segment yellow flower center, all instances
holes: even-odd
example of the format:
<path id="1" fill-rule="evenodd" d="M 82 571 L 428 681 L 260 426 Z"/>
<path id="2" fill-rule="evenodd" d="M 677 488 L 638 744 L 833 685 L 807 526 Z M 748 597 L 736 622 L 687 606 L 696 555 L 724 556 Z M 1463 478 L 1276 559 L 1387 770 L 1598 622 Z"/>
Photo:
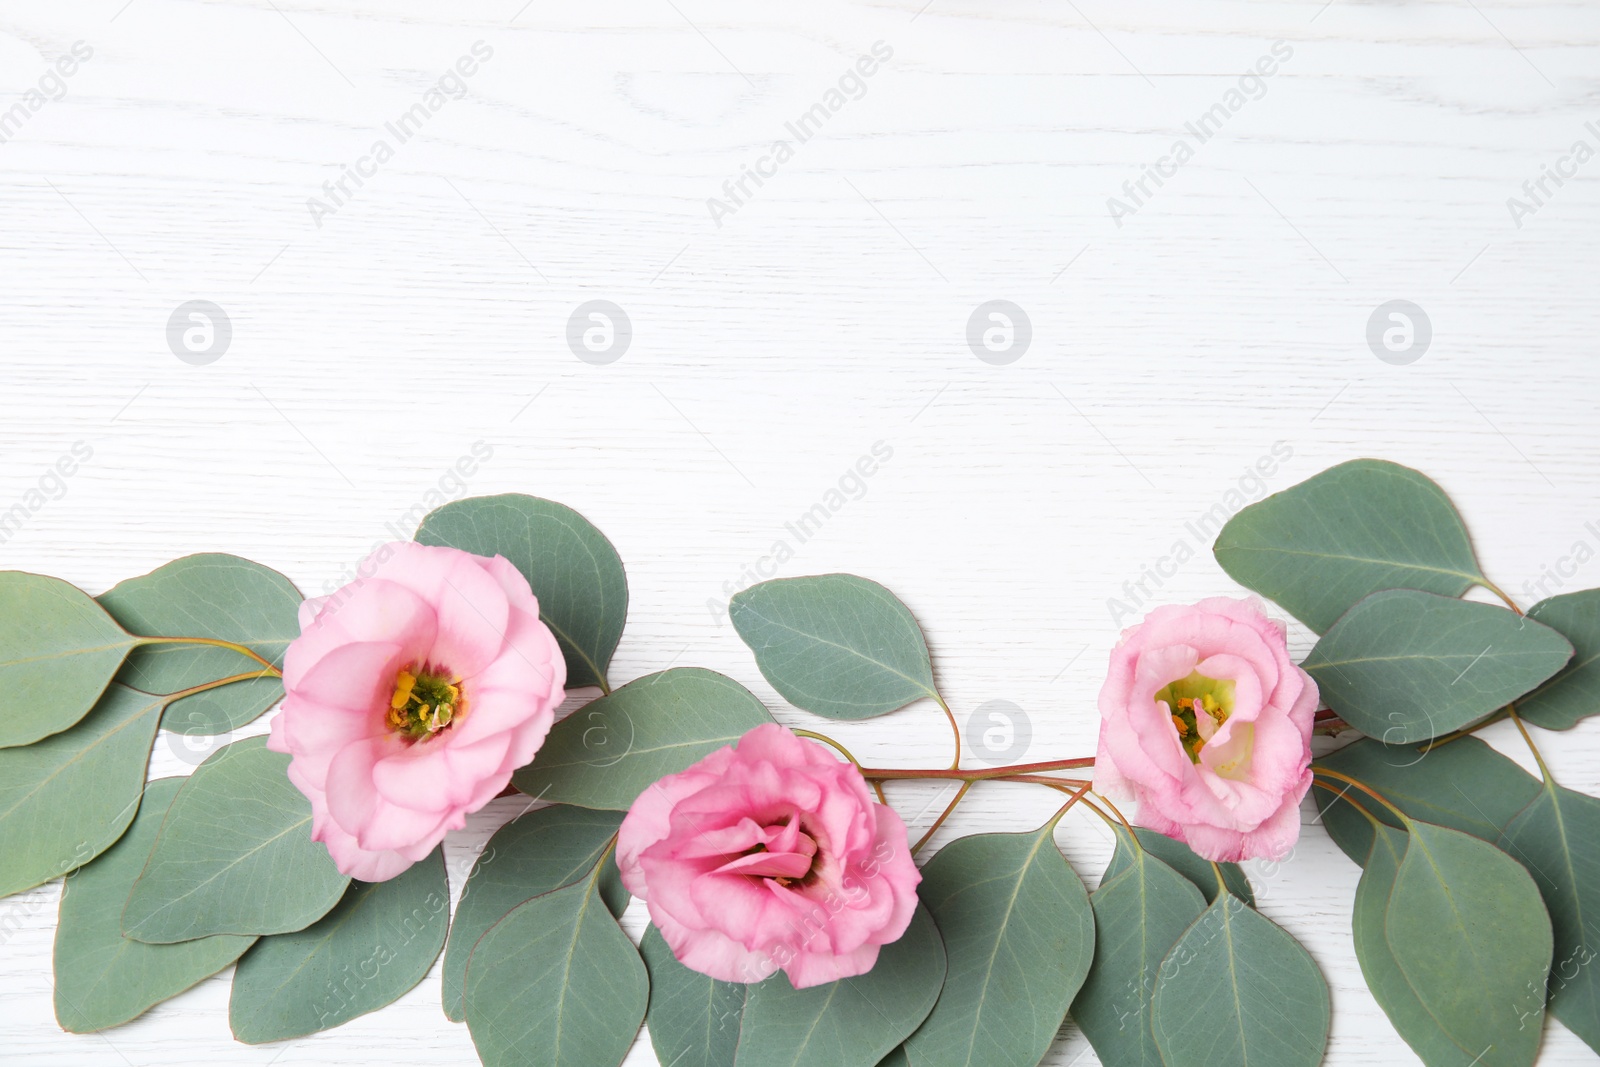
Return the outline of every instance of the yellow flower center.
<path id="1" fill-rule="evenodd" d="M 420 667 L 412 662 L 397 673 L 386 721 L 391 729 L 414 740 L 429 737 L 445 729 L 466 713 L 466 703 L 461 690 L 461 680 L 454 677 L 448 669 L 425 663 Z"/>
<path id="2" fill-rule="evenodd" d="M 1192 762 L 1198 763 L 1201 751 L 1232 713 L 1234 699 L 1234 683 L 1230 680 L 1213 679 L 1193 671 L 1188 677 L 1171 683 L 1156 693 L 1156 700 L 1166 704 L 1180 742 Z"/>

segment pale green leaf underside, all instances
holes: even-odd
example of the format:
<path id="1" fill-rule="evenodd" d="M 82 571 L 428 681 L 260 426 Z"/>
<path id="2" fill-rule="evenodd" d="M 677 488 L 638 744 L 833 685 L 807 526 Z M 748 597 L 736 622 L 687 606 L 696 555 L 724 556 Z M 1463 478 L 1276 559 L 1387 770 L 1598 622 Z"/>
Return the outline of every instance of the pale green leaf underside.
<path id="1" fill-rule="evenodd" d="M 133 887 L 122 918 L 124 933 L 146 942 L 168 943 L 221 933 L 268 934 L 301 930 L 323 916 L 337 903 L 350 880 L 337 869 L 323 844 L 310 840 L 311 804 L 287 778 L 288 756 L 266 750 L 264 737 L 251 737 L 219 749 L 189 777 L 171 807 L 145 869 Z"/>
<path id="2" fill-rule="evenodd" d="M 1219 890 L 1212 863 L 1198 856 L 1184 843 L 1144 827 L 1134 827 L 1134 831 L 1143 849 L 1192 883 L 1201 893 L 1208 904 L 1215 900 Z M 1215 866 L 1221 869 L 1227 890 L 1248 904 L 1254 905 L 1253 890 L 1243 869 L 1236 863 L 1223 862 Z M 1105 879 L 1109 880 L 1121 872 L 1129 861 L 1128 850 L 1121 846 L 1119 837 L 1119 845 L 1105 874 Z"/>
<path id="3" fill-rule="evenodd" d="M 1546 978 L 1552 955 L 1551 923 L 1533 880 L 1520 864 L 1493 846 L 1468 834 L 1423 822 L 1412 822 L 1384 921 L 1384 936 L 1399 968 L 1424 1009 L 1455 1044 L 1480 1056 L 1481 1067 L 1521 1067 L 1535 1062 L 1542 1028 Z"/>
<path id="4" fill-rule="evenodd" d="M 1313 1067 L 1322 1061 L 1328 1039 L 1331 1017 L 1329 988 L 1312 958 L 1289 934 L 1229 894 L 1217 898 L 1172 947 L 1158 969 L 1151 1005 L 1153 1035 L 1167 1067 Z"/>
<path id="5" fill-rule="evenodd" d="M 1357 958 L 1370 991 L 1399 1034 L 1429 1067 L 1471 1067 L 1479 1050 L 1469 1051 L 1454 1041 L 1420 1000 L 1399 966 L 1385 936 L 1385 920 L 1398 869 L 1407 846 L 1407 832 L 1383 824 L 1371 838 L 1372 843 L 1354 899 L 1352 915 L 1352 937 Z"/>
<path id="6" fill-rule="evenodd" d="M 597 528 L 576 511 L 556 502 L 520 494 L 470 498 L 447 504 L 426 516 L 414 537 L 420 544 L 452 546 L 481 556 L 503 556 L 527 578 L 539 602 L 541 618 L 555 635 L 567 661 L 567 687 L 605 686 L 606 672 L 625 625 L 628 602 L 626 577 L 616 549 Z"/>
<path id="7" fill-rule="evenodd" d="M 124 937 L 120 928 L 120 912 L 156 838 L 161 823 L 183 779 L 165 778 L 147 784 L 139 813 L 125 834 L 98 859 L 67 876 L 64 884 L 53 951 L 55 1015 L 63 1030 L 85 1033 L 120 1025 L 228 966 L 255 941 L 254 937 L 224 935 L 168 945 L 150 945 Z"/>
<path id="8" fill-rule="evenodd" d="M 718 981 L 680 964 L 654 925 L 647 927 L 641 943 L 641 954 L 648 970 L 650 988 L 646 1026 L 658 1062 L 679 1067 L 728 1067 L 734 1063 L 749 984 Z"/>
<path id="9" fill-rule="evenodd" d="M 537 799 L 600 809 L 626 810 L 644 789 L 666 775 L 677 773 L 716 749 L 732 744 L 753 727 L 773 721 L 766 709 L 748 690 L 726 676 L 700 668 L 674 668 L 639 679 L 579 709 L 555 725 L 533 762 L 515 773 L 513 780 L 519 790 Z"/>
<path id="10" fill-rule="evenodd" d="M 388 881 L 377 883 L 352 881 L 339 903 L 321 919 L 300 931 L 264 937 L 242 958 L 235 972 L 229 1006 L 229 1022 L 236 1040 L 253 1044 L 290 1039 L 328 1029 L 394 1002 L 421 981 L 443 949 L 449 918 L 450 895 L 441 848 Z"/>
<path id="11" fill-rule="evenodd" d="M 1035 1064 L 1046 1053 L 1091 965 L 1095 941 L 1094 919 L 1087 892 L 1054 843 L 1052 825 L 1031 833 L 977 835 L 960 838 L 943 848 L 925 867 L 919 893 L 943 935 L 949 965 L 943 994 L 925 1023 L 905 1043 L 912 1067 L 991 1067 L 1002 1064 Z"/>
<path id="12" fill-rule="evenodd" d="M 911 612 L 883 586 L 853 575 L 835 574 L 762 582 L 733 596 L 728 613 L 739 635 L 753 651 L 762 674 L 785 699 L 799 708 L 834 719 L 860 719 L 885 714 L 922 697 L 937 697 L 927 643 Z"/>
<path id="13" fill-rule="evenodd" d="M 102 607 L 128 632 L 148 637 L 173 636 L 209 638 L 243 644 L 281 669 L 284 650 L 299 633 L 298 614 L 301 596 L 284 575 L 251 561 L 224 553 L 190 555 L 121 583 L 98 598 Z M 212 646 L 177 644 L 152 644 L 134 650 L 121 670 L 119 681 L 146 692 L 167 694 L 257 669 L 260 664 L 236 652 Z M 187 734 L 211 735 L 239 728 L 256 718 L 283 697 L 279 679 L 265 678 L 237 683 L 174 701 L 164 717 L 164 728 Z"/>
<path id="14" fill-rule="evenodd" d="M 1600 952 L 1600 800 L 1551 783 L 1540 789 L 1533 801 L 1507 827 L 1497 845 L 1528 868 L 1546 904 L 1552 926 L 1554 947 L 1548 1011 L 1598 1052 L 1600 1048 Z"/>
<path id="15" fill-rule="evenodd" d="M 1576 651 L 1573 659 L 1563 671 L 1518 703 L 1518 710 L 1528 722 L 1553 730 L 1569 729 L 1582 719 L 1600 712 L 1600 590 L 1585 590 L 1549 598 L 1535 605 L 1527 612 L 1529 617 L 1558 631 L 1572 643 Z"/>
<path id="16" fill-rule="evenodd" d="M 1160 963 L 1177 940 L 1206 908 L 1206 899 L 1191 881 L 1146 850 L 1130 845 L 1125 831 L 1119 829 L 1115 856 L 1104 880 L 1090 898 L 1096 922 L 1095 961 L 1070 1011 L 1104 1063 L 1128 1067 L 1163 1067 L 1150 1022 L 1150 998 Z"/>
<path id="17" fill-rule="evenodd" d="M 644 1016 L 648 997 L 648 978 L 644 963 L 599 896 L 595 879 L 578 882 L 520 904 L 479 940 L 469 960 L 465 982 L 466 1017 L 471 1036 L 485 1067 L 520 1067 L 532 1061 L 548 1067 L 614 1067 L 623 1061 Z"/>
<path id="18" fill-rule="evenodd" d="M 0 897 L 39 885 L 83 865 L 110 847 L 123 833 L 139 808 L 151 746 L 161 715 L 164 700 L 112 684 L 83 722 L 29 746 L 0 749 Z"/>
<path id="19" fill-rule="evenodd" d="M 1410 817 L 1457 830 L 1493 842 L 1511 820 L 1539 794 L 1539 782 L 1514 762 L 1476 737 L 1463 737 L 1424 753 L 1419 746 L 1389 746 L 1365 738 L 1318 760 L 1317 766 L 1330 768 L 1367 784 Z M 1348 803 L 1353 800 L 1378 819 L 1398 828 L 1400 822 L 1379 803 L 1341 782 L 1326 783 L 1343 792 L 1335 794 L 1319 788 L 1314 791 L 1324 826 L 1337 844 L 1355 863 L 1364 864 L 1373 844 L 1372 824 Z"/>
<path id="20" fill-rule="evenodd" d="M 946 959 L 939 932 L 925 907 L 919 906 L 904 936 L 881 948 L 876 964 L 865 974 L 797 991 L 781 972 L 749 988 L 733 1067 L 871 1067 L 895 1049 L 923 1022 L 939 997 L 946 970 Z"/>
<path id="21" fill-rule="evenodd" d="M 1388 588 L 1412 588 L 1454 597 L 1483 580 L 1461 519 L 1441 489 L 1419 472 L 1390 462 L 1364 459 L 1343 463 L 1240 511 L 1220 531 L 1212 551 L 1223 569 L 1239 583 L 1275 601 L 1316 632 L 1325 632 L 1347 609 L 1371 593 Z"/>
<path id="22" fill-rule="evenodd" d="M 500 828 L 489 840 L 471 870 L 453 919 L 442 972 L 442 997 L 445 1014 L 454 1021 L 464 1021 L 463 984 L 469 956 L 478 939 L 513 908 L 530 899 L 587 877 L 603 855 L 606 865 L 600 876 L 600 892 L 612 914 L 620 916 L 629 899 L 608 849 L 622 819 L 622 813 L 554 805 L 525 813 Z"/>
<path id="23" fill-rule="evenodd" d="M 136 643 L 92 598 L 63 580 L 15 571 L 0 572 L 0 748 L 27 745 L 73 726 L 92 709 Z"/>
<path id="24" fill-rule="evenodd" d="M 1411 590 L 1394 589 L 1372 594 L 1347 612 L 1317 644 L 1302 665 L 1318 684 L 1322 699 L 1353 727 L 1388 744 L 1406 744 L 1441 736 L 1483 718 L 1553 676 L 1572 656 L 1572 646 L 1558 632 L 1502 608 Z"/>

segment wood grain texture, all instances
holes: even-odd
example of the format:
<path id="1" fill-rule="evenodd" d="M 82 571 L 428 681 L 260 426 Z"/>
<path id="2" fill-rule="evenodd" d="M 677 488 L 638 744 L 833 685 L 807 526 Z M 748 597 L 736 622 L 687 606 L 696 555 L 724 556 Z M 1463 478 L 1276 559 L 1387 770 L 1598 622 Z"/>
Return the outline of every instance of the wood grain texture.
<path id="1" fill-rule="evenodd" d="M 1209 556 L 1201 516 L 1263 490 L 1246 469 L 1282 441 L 1272 490 L 1352 456 L 1378 455 L 1427 470 L 1461 506 L 1488 574 L 1523 602 L 1600 583 L 1600 562 L 1571 563 L 1575 543 L 1599 549 L 1597 161 L 1589 161 L 1516 225 L 1506 204 L 1600 124 L 1600 7 L 1557 0 L 1039 3 L 946 0 L 756 6 L 723 0 L 632 0 L 602 5 L 273 0 L 66 0 L 0 12 L 0 116 L 80 41 L 94 50 L 55 99 L 0 132 L 6 226 L 0 234 L 0 516 L 22 505 L 22 523 L 0 530 L 0 566 L 59 575 L 94 593 L 191 551 L 233 551 L 285 572 L 310 596 L 334 586 L 376 541 L 408 535 L 431 502 L 463 493 L 531 492 L 573 505 L 608 533 L 628 566 L 632 612 L 612 669 L 618 683 L 677 663 L 725 670 L 797 725 L 716 608 L 755 575 L 852 571 L 882 582 L 909 603 L 928 635 L 940 684 L 959 716 L 1004 698 L 1031 717 L 1030 759 L 1092 751 L 1100 676 L 1120 623 L 1107 603 L 1142 578 L 1150 601 L 1236 592 Z M 58 883 L 0 903 L 0 1045 L 15 1064 L 471 1064 L 467 1030 L 442 1019 L 437 971 L 395 1006 L 316 1037 L 255 1050 L 229 1040 L 226 973 L 104 1036 L 64 1036 L 51 1018 L 49 955 Z M 1290 861 L 1255 876 L 1264 911 L 1307 944 L 1334 986 L 1333 1065 L 1414 1063 L 1364 989 L 1348 924 L 1357 870 L 1311 825 Z M 480 40 L 494 54 L 319 226 L 307 209 Z M 827 728 L 873 762 L 913 766 L 949 758 L 940 714 L 928 701 L 888 718 Z M 978 788 L 939 837 L 1038 824 L 1055 806 L 1029 786 Z M 567 349 L 567 317 L 592 298 L 625 307 L 634 337 L 621 360 L 596 367 Z M 966 345 L 968 315 L 992 298 L 1026 308 L 1034 340 L 1014 364 L 982 363 Z M 234 339 L 218 362 L 192 367 L 167 348 L 168 316 L 194 298 L 225 308 Z M 1421 305 L 1434 332 L 1423 359 L 1395 367 L 1368 350 L 1367 318 L 1393 298 Z M 760 160 L 880 40 L 894 55 L 776 169 Z M 1589 722 L 1545 745 L 1564 784 L 1600 790 L 1600 724 Z M 1184 138 L 1194 153 L 1117 226 L 1106 205 Z M 1112 851 L 1103 826 L 1070 818 L 1059 834 L 1068 858 L 1093 883 Z M 485 838 L 519 806 L 501 799 L 447 845 L 456 892 Z M 162 735 L 150 774 L 185 773 L 218 741 Z M 890 794 L 914 828 L 928 825 L 951 790 L 895 782 Z M 706 204 L 758 163 L 774 173 L 717 225 Z M 1593 1062 L 1582 1043 L 1551 1023 L 1541 1064 Z M 1055 1067 L 1096 1062 L 1070 1024 L 1045 1061 Z M 1239 79 L 1281 40 L 1291 52 L 1257 93 Z M 1222 101 L 1229 117 L 1203 144 L 1185 128 Z M 802 541 L 785 526 L 821 503 L 827 518 Z M 468 479 L 450 471 L 481 440 L 493 452 Z M 49 473 L 79 440 L 93 452 L 65 478 Z M 892 453 L 865 479 L 849 473 L 878 441 Z M 1526 764 L 1515 735 L 1496 727 L 1487 739 Z M 655 1062 L 643 1039 L 626 1062 Z"/>

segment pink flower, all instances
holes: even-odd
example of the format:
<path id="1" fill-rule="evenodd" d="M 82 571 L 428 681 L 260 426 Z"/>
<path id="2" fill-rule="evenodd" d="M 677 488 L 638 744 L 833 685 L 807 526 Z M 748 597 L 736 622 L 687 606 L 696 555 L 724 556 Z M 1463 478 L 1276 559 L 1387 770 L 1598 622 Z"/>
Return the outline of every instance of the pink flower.
<path id="1" fill-rule="evenodd" d="M 1256 601 L 1211 598 L 1192 606 L 1163 606 L 1151 612 L 1142 623 L 1125 631 L 1111 658 L 1109 674 L 1098 699 L 1102 719 L 1095 773 L 1096 788 L 1114 798 L 1138 801 L 1138 823 L 1188 844 L 1199 856 L 1216 861 L 1282 856 L 1297 839 L 1300 828 L 1298 804 L 1312 783 L 1310 741 L 1318 694 L 1315 682 L 1288 657 L 1283 623 L 1267 618 Z"/>
<path id="2" fill-rule="evenodd" d="M 859 771 L 814 742 L 804 740 L 777 724 L 765 724 L 748 731 L 735 746 L 719 749 L 681 773 L 667 776 L 643 791 L 620 827 L 616 858 L 626 888 L 647 903 L 651 918 L 678 959 L 687 967 L 720 980 L 747 983 L 762 980 L 781 968 L 797 990 L 865 973 L 874 966 L 880 947 L 903 935 L 916 907 L 915 888 L 922 878 L 909 853 L 905 826 L 893 810 L 875 801 Z"/>
<path id="3" fill-rule="evenodd" d="M 356 570 L 360 577 L 330 596 L 306 601 L 300 610 L 301 635 L 288 648 L 284 663 L 285 700 L 271 723 L 268 748 L 291 755 L 288 777 L 312 801 L 312 839 L 324 842 L 340 871 L 367 882 L 387 880 L 428 855 L 444 836 L 507 786 L 513 770 L 530 762 L 552 725 L 554 709 L 564 699 L 565 664 L 555 638 L 539 618 L 537 601 L 523 575 L 503 557 L 486 558 L 449 548 L 402 542 L 379 546 Z"/>

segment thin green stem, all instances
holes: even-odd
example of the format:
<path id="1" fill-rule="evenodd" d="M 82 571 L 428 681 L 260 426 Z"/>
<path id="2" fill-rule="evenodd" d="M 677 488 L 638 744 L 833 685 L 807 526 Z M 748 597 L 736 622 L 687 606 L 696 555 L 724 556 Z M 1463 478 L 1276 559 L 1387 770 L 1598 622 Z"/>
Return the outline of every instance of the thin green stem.
<path id="1" fill-rule="evenodd" d="M 974 783 L 968 780 L 962 784 L 953 798 L 926 832 L 909 850 L 912 858 L 927 844 L 965 796 Z"/>
<path id="2" fill-rule="evenodd" d="M 850 762 L 860 770 L 861 765 L 858 759 L 842 744 L 830 737 L 816 732 L 802 729 L 795 729 L 791 731 L 798 736 L 805 737 L 825 743 L 841 753 Z M 873 780 L 872 784 L 882 804 L 888 804 L 881 782 Z"/>
<path id="3" fill-rule="evenodd" d="M 976 770 L 936 769 L 916 769 L 862 768 L 863 775 L 870 779 L 891 780 L 934 779 L 980 781 L 1036 772 L 1086 768 L 1094 765 L 1094 756 L 1075 759 L 1052 761 Z"/>
<path id="4" fill-rule="evenodd" d="M 1229 891 L 1227 884 L 1220 866 L 1214 861 L 1209 861 L 1214 873 L 1218 886 L 1219 895 L 1227 895 Z"/>
<path id="5" fill-rule="evenodd" d="M 1313 765 L 1314 774 L 1342 781 L 1367 794 L 1393 813 L 1405 824 L 1409 824 L 1411 820 L 1403 811 L 1365 784 L 1354 778 L 1342 773 Z"/>
<path id="6" fill-rule="evenodd" d="M 245 645 L 218 639 L 195 637 L 178 637 L 161 636 L 141 638 L 139 644 L 194 644 L 225 648 L 247 657 L 261 664 L 271 675 L 281 677 L 281 671 L 273 664 Z"/>
<path id="7" fill-rule="evenodd" d="M 941 695 L 935 692 L 935 698 L 948 720 L 951 727 L 954 744 L 954 757 L 950 766 L 951 771 L 959 768 L 962 754 L 961 732 L 952 711 L 947 703 Z"/>
<path id="8" fill-rule="evenodd" d="M 1503 601 L 1509 609 L 1518 615 L 1524 614 L 1521 608 L 1500 588 L 1486 578 L 1478 580 L 1479 585 Z"/>
<path id="9" fill-rule="evenodd" d="M 1374 816 L 1359 802 L 1347 796 L 1348 789 L 1336 789 L 1327 783 L 1314 780 L 1313 785 L 1331 793 L 1335 794 L 1335 799 L 1342 799 L 1349 804 L 1369 820 L 1376 827 L 1383 824 Z"/>
<path id="10" fill-rule="evenodd" d="M 1507 704 L 1506 711 L 1532 753 L 1544 780 L 1548 784 L 1554 781 L 1553 777 L 1539 749 L 1533 740 L 1522 719 L 1516 710 L 1514 704 Z"/>
<path id="11" fill-rule="evenodd" d="M 1090 788 L 1090 783 L 1086 783 L 1077 790 L 1050 819 L 1046 825 L 1053 831 L 1055 826 L 1070 808 L 1084 798 Z"/>
<path id="12" fill-rule="evenodd" d="M 270 674 L 266 671 L 259 671 L 240 674 L 197 685 L 175 693 L 163 695 L 168 705 L 180 699 L 236 682 L 252 680 L 275 676 L 276 672 Z"/>

